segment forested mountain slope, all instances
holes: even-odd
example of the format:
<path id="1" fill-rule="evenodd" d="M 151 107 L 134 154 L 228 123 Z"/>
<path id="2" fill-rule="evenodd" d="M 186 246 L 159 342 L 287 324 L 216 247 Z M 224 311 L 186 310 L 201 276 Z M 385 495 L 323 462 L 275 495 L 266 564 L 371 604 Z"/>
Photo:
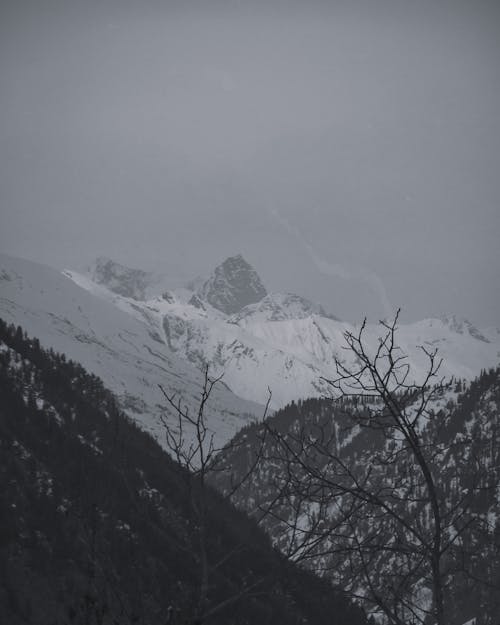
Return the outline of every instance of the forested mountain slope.
<path id="1" fill-rule="evenodd" d="M 293 403 L 268 418 L 267 425 L 254 424 L 238 434 L 226 451 L 223 459 L 234 474 L 231 483 L 223 473 L 215 481 L 226 492 L 261 457 L 242 488 L 233 496 L 236 504 L 262 522 L 281 551 L 335 581 L 381 616 L 381 605 L 389 608 L 394 623 L 436 622 L 425 611 L 432 612 L 430 551 L 435 529 L 431 498 L 420 468 L 408 444 L 390 426 L 390 422 L 370 421 L 378 409 L 374 397 L 339 401 L 312 399 Z M 437 388 L 425 417 L 420 420 L 417 431 L 419 448 L 433 477 L 441 533 L 440 576 L 444 588 L 446 623 L 459 625 L 475 617 L 478 624 L 496 625 L 500 612 L 500 368 L 485 371 L 472 383 L 456 380 Z M 419 398 L 408 405 L 407 414 L 412 415 L 418 404 Z"/>
<path id="2" fill-rule="evenodd" d="M 153 625 L 203 623 L 216 625 L 272 624 L 363 625 L 365 617 L 327 584 L 294 567 L 271 548 L 269 540 L 256 525 L 209 488 L 206 545 L 209 567 L 209 584 L 204 618 L 195 620 L 193 610 L 200 592 L 200 562 L 199 537 L 187 487 L 192 482 L 151 437 L 126 418 L 99 379 L 62 355 L 42 349 L 37 339 L 28 339 L 22 330 L 0 321 L 0 553 L 0 622 L 12 625 L 116 625 Z"/>

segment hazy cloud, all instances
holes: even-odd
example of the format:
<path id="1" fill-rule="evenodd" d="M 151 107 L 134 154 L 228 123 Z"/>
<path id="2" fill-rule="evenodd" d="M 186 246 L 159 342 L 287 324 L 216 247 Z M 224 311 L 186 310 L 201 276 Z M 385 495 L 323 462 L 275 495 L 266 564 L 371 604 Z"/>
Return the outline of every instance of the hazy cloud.
<path id="1" fill-rule="evenodd" d="M 304 249 L 319 272 L 323 275 L 342 279 L 348 281 L 357 281 L 365 282 L 372 290 L 379 299 L 383 310 L 386 317 L 391 318 L 395 311 L 394 307 L 390 303 L 386 288 L 381 278 L 375 273 L 367 270 L 361 267 L 347 267 L 338 263 L 332 263 L 318 256 L 312 245 L 306 241 L 304 237 L 299 230 L 295 227 L 274 208 L 270 212 L 271 217 L 279 223 Z"/>
<path id="2" fill-rule="evenodd" d="M 450 311 L 470 317 L 479 324 L 499 324 L 500 199 L 500 4 L 495 0 L 418 0 L 335 0 L 331 1 L 253 0 L 241 3 L 230 0 L 63 1 L 5 0 L 0 5 L 0 241 L 1 250 L 60 266 L 79 266 L 104 253 L 126 263 L 184 276 L 202 273 L 231 253 L 243 252 L 273 287 L 296 291 L 329 306 L 335 314 L 352 319 L 386 314 L 395 302 L 412 319 Z M 297 229 L 295 234 L 268 215 L 270 206 Z"/>

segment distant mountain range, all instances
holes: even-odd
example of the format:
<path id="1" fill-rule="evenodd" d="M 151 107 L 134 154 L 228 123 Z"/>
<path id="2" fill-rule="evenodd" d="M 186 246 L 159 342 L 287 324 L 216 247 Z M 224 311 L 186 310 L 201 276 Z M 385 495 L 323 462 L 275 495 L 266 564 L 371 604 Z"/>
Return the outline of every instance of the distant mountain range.
<path id="1" fill-rule="evenodd" d="M 21 323 L 44 344 L 66 353 L 102 378 L 118 397 L 124 409 L 141 421 L 148 431 L 159 431 L 159 415 L 165 406 L 157 384 L 162 383 L 191 406 L 196 406 L 201 378 L 200 369 L 207 365 L 213 375 L 224 373 L 224 385 L 213 398 L 213 427 L 222 442 L 231 436 L 250 419 L 260 415 L 270 387 L 272 394 L 272 408 L 278 408 L 300 398 L 324 396 L 330 389 L 325 380 L 335 375 L 334 363 L 335 357 L 349 364 L 350 355 L 344 350 L 344 331 L 355 331 L 356 325 L 339 319 L 319 305 L 295 294 L 268 292 L 258 274 L 241 255 L 228 258 L 205 280 L 197 280 L 182 288 L 168 289 L 166 277 L 123 266 L 109 259 L 100 258 L 84 272 L 67 271 L 63 273 L 32 262 L 0 255 L 0 316 L 9 321 Z M 472 379 L 483 369 L 496 365 L 500 358 L 500 330 L 480 329 L 468 321 L 451 316 L 399 325 L 398 343 L 408 356 L 416 379 L 423 375 L 428 361 L 419 346 L 438 349 L 443 361 L 441 376 Z M 378 324 L 368 324 L 366 328 L 367 342 L 375 348 L 379 334 Z"/>
<path id="2" fill-rule="evenodd" d="M 110 260 L 99 260 L 89 272 L 82 274 L 72 271 L 66 272 L 77 284 L 148 324 L 151 331 L 162 338 L 173 354 L 199 367 L 208 365 L 213 373 L 224 373 L 224 380 L 235 394 L 245 399 L 262 403 L 266 402 L 268 386 L 272 391 L 272 407 L 277 408 L 297 399 L 327 394 L 330 388 L 323 380 L 335 376 L 334 359 L 350 364 L 350 356 L 344 349 L 344 331 L 356 331 L 356 325 L 339 319 L 321 306 L 295 294 L 268 292 L 258 274 L 240 254 L 223 261 L 205 281 L 199 281 L 183 288 L 161 290 L 154 277 L 139 270 L 130 269 Z M 443 363 L 440 374 L 445 377 L 472 379 L 484 368 L 494 366 L 500 361 L 500 330 L 493 328 L 480 330 L 467 320 L 452 315 L 437 319 L 431 318 L 399 326 L 398 341 L 401 348 L 408 356 L 415 380 L 425 375 L 427 360 L 420 346 L 430 349 L 438 348 Z M 376 348 L 380 329 L 378 324 L 368 324 L 365 331 L 369 346 Z"/>

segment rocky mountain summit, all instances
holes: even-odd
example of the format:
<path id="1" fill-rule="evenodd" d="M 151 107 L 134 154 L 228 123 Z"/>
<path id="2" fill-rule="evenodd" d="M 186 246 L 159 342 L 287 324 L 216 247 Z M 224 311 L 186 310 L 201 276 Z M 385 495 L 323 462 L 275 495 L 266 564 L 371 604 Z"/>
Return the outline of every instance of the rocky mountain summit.
<path id="1" fill-rule="evenodd" d="M 253 267 L 240 254 L 228 258 L 215 268 L 214 272 L 195 294 L 197 301 L 206 301 L 213 307 L 226 314 L 230 315 L 236 313 L 246 306 L 257 303 L 266 296 L 267 292 L 259 276 Z"/>
<path id="2" fill-rule="evenodd" d="M 136 300 L 144 300 L 146 296 L 146 290 L 153 280 L 153 275 L 140 269 L 133 269 L 105 257 L 99 257 L 88 270 L 91 278 L 96 283 L 102 285 L 118 295 Z"/>

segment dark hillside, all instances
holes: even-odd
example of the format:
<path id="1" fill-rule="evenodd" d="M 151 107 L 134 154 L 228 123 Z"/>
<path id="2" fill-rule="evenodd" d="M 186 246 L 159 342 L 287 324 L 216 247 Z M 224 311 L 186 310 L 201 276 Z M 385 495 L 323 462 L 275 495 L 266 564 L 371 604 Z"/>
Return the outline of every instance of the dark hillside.
<path id="1" fill-rule="evenodd" d="M 95 376 L 88 375 L 81 366 L 55 353 L 41 349 L 37 339 L 28 339 L 21 329 L 0 323 L 0 622 L 11 625 L 114 624 L 164 625 L 175 623 L 192 623 L 192 606 L 198 592 L 199 564 L 184 474 L 151 437 L 141 431 L 119 411 L 112 396 Z M 209 593 L 210 606 L 223 606 L 205 624 L 274 624 L 361 625 L 366 619 L 327 583 L 293 567 L 272 549 L 268 537 L 251 521 L 214 491 L 210 491 L 208 549 L 213 568 Z"/>
<path id="2" fill-rule="evenodd" d="M 259 456 L 257 467 L 232 499 L 238 506 L 259 518 L 277 546 L 285 553 L 294 553 L 308 568 L 324 574 L 348 591 L 357 571 L 359 582 L 351 594 L 356 595 L 370 574 L 380 596 L 388 588 L 395 588 L 407 563 L 411 564 L 412 582 L 406 595 L 399 591 L 403 599 L 418 587 L 423 598 L 429 583 L 428 569 L 414 565 L 421 553 L 412 542 L 412 528 L 426 537 L 429 533 L 428 499 L 419 479 L 418 466 L 406 447 L 382 430 L 359 426 L 353 415 L 371 415 L 377 406 L 372 397 L 337 402 L 327 399 L 309 399 L 293 403 L 268 418 L 268 429 L 258 422 L 243 429 L 221 455 L 221 460 L 232 473 L 231 482 L 224 472 L 217 474 L 215 482 L 222 491 L 228 492 L 233 481 L 237 483 Z M 433 472 L 447 541 L 442 564 L 447 625 L 461 625 L 475 617 L 477 625 L 497 625 L 500 612 L 500 368 L 483 371 L 473 383 L 453 379 L 438 389 L 419 434 Z M 400 521 L 392 526 L 386 516 L 376 514 L 368 497 L 366 506 L 355 509 L 344 519 L 338 511 L 352 502 L 349 497 L 355 479 L 381 500 L 383 494 Z M 371 555 L 368 575 L 357 565 L 359 552 Z M 346 466 L 353 477 L 353 483 L 339 469 Z M 364 550 L 352 549 L 353 535 Z M 404 548 L 408 555 L 407 560 L 400 557 Z"/>

